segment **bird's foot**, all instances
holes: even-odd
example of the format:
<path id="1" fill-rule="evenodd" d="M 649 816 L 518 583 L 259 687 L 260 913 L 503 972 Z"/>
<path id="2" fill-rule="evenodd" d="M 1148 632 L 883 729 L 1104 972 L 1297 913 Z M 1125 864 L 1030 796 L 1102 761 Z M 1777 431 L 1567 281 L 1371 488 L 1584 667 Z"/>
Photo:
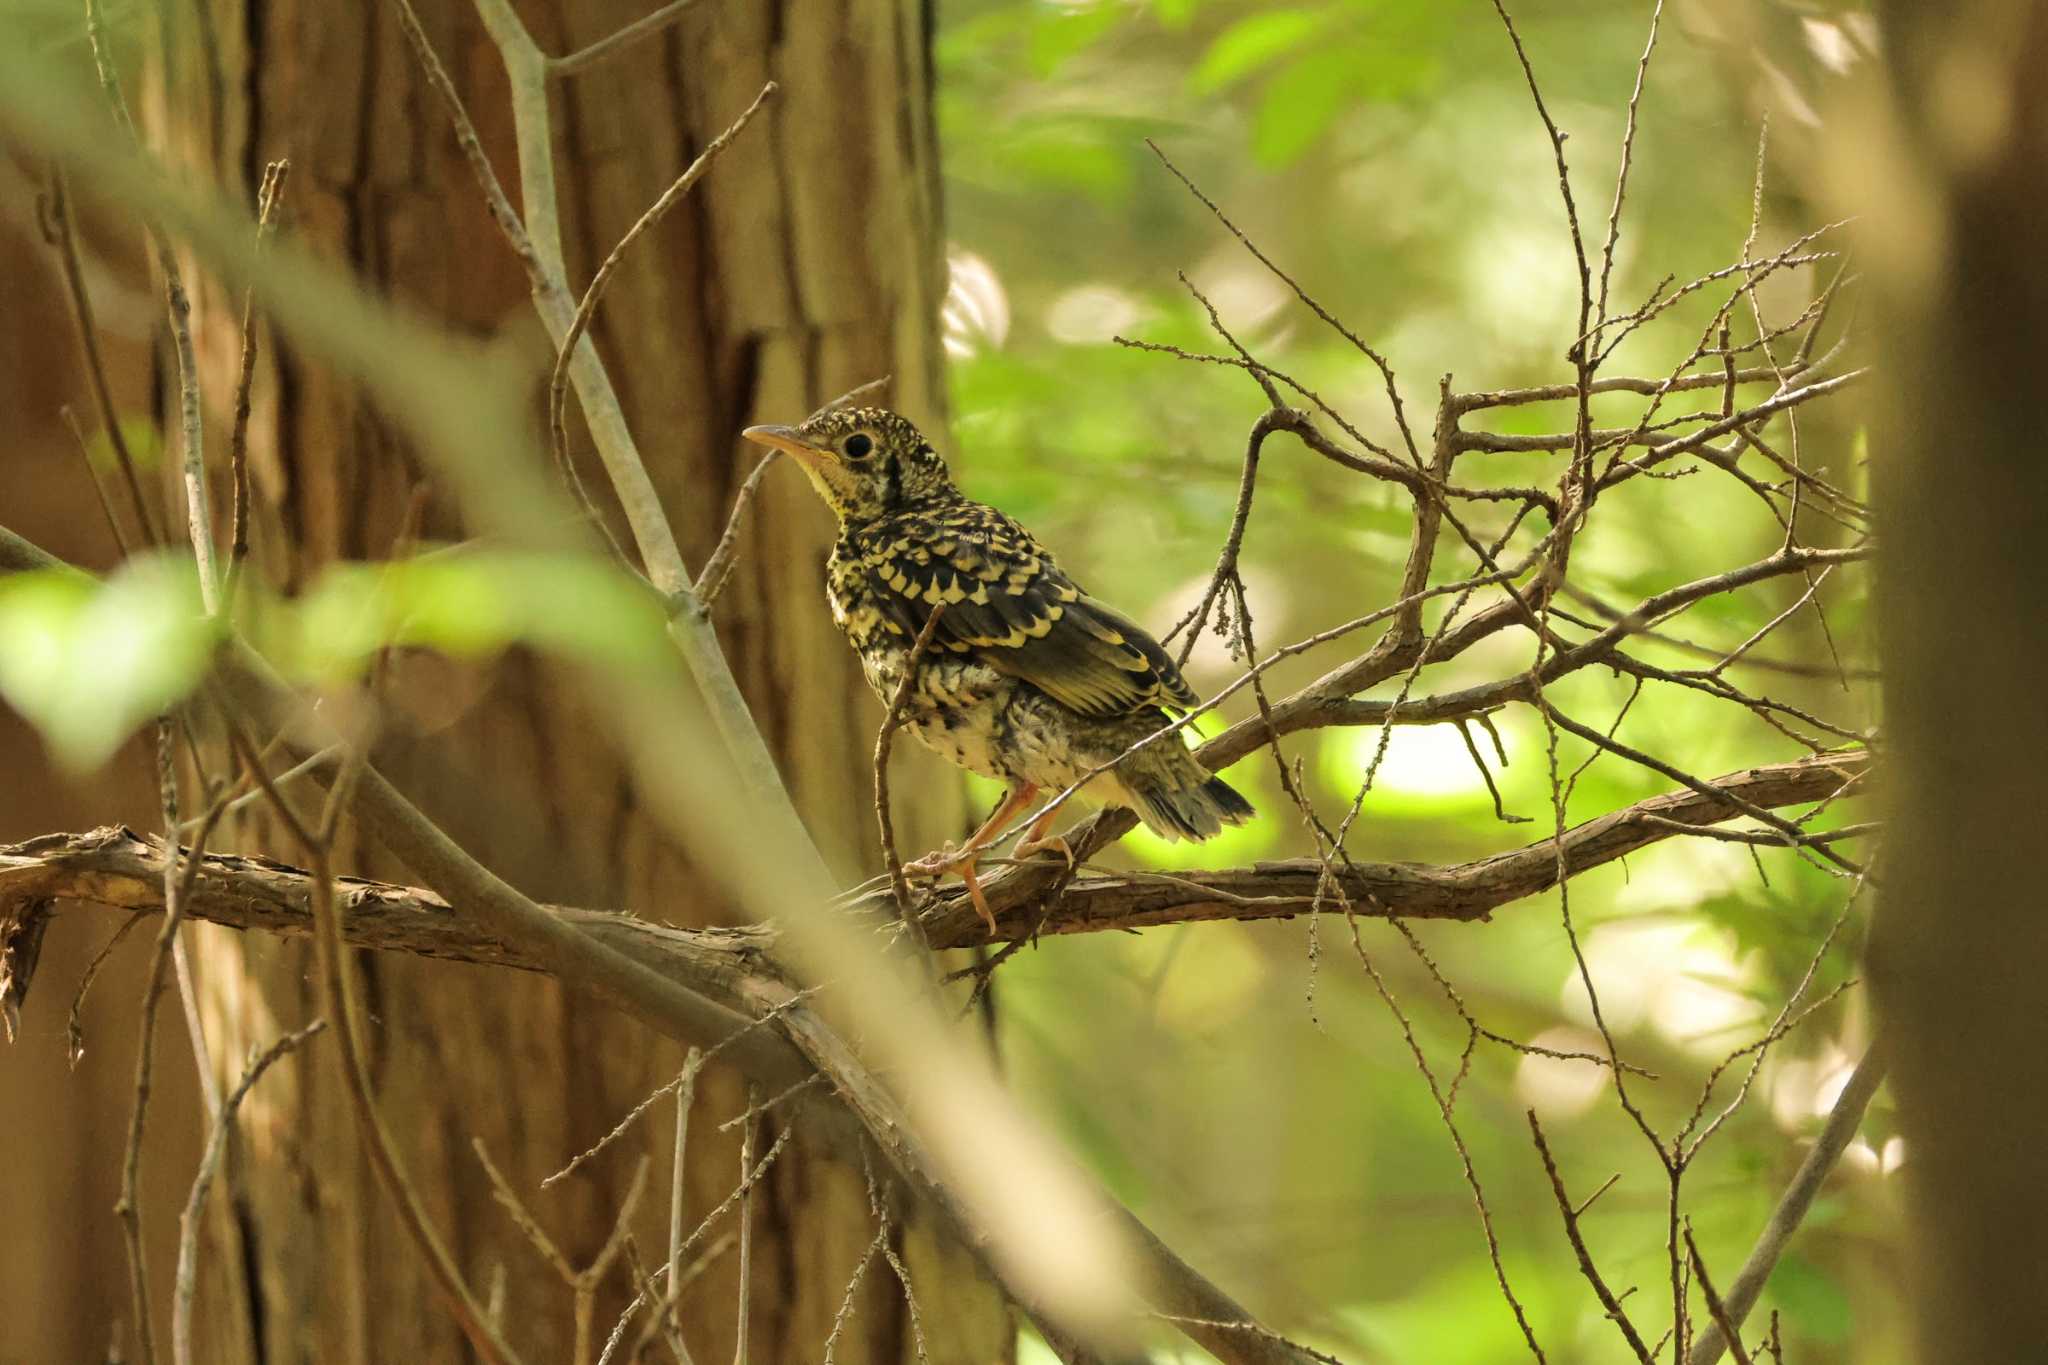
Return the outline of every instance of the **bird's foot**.
<path id="1" fill-rule="evenodd" d="M 948 842 L 938 849 L 902 866 L 905 877 L 921 879 L 934 879 L 957 874 L 963 881 L 975 910 L 985 925 L 991 938 L 996 934 L 996 921 L 981 888 L 977 874 L 979 860 L 985 850 L 971 844 L 963 848 Z"/>
<path id="2" fill-rule="evenodd" d="M 1043 837 L 1026 839 L 1017 846 L 1016 853 L 1019 858 L 1027 858 L 1048 850 L 1058 853 L 1064 860 L 1070 873 L 1077 866 L 1077 856 L 1063 835 L 1049 835 Z"/>
<path id="3" fill-rule="evenodd" d="M 952 873 L 964 862 L 970 862 L 979 856 L 979 850 L 971 850 L 947 841 L 941 847 L 902 865 L 903 874 L 910 879 L 935 879 Z"/>

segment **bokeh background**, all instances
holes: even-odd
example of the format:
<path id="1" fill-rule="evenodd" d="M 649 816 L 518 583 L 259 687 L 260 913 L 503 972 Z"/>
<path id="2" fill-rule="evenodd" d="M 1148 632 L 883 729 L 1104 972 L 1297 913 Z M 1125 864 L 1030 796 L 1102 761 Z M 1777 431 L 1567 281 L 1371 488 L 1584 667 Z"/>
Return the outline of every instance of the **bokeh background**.
<path id="1" fill-rule="evenodd" d="M 1389 357 L 1424 434 L 1442 374 L 1468 389 L 1564 381 L 1575 318 L 1572 261 L 1550 148 L 1506 36 L 1488 3 L 941 2 L 939 94 L 952 274 L 947 316 L 955 426 L 966 488 L 1025 519 L 1083 582 L 1163 630 L 1200 599 L 1229 519 L 1245 432 L 1266 402 L 1246 376 L 1116 346 L 1116 336 L 1224 351 L 1177 276 L 1185 271 L 1255 355 L 1305 382 L 1378 441 L 1397 441 L 1378 373 L 1254 260 L 1146 148 L 1150 138 L 1313 296 Z M 1524 1352 L 1434 1101 L 1336 918 L 1320 925 L 1195 924 L 1117 938 L 1048 939 L 1004 970 L 1000 1032 L 1007 1064 L 1122 1195 L 1190 1257 L 1344 1358 L 1490 1363 Z M 1832 218 L 1809 158 L 1837 83 L 1872 52 L 1869 18 L 1851 7 L 1668 5 L 1646 89 L 1613 289 L 1632 308 L 1667 274 L 1685 280 L 1738 260 L 1750 223 L 1760 138 L 1769 124 L 1759 256 Z M 1610 1020 L 1634 1060 L 1660 1073 L 1650 1112 L 1663 1123 L 1686 1112 L 1708 1068 L 1767 1026 L 1843 904 L 1845 886 L 1784 852 L 1673 839 L 1574 881 L 1570 902 Z M 1665 1182 L 1656 1160 L 1595 1069 L 1481 1046 L 1457 1107 L 1516 1288 L 1556 1359 L 1611 1360 L 1619 1344 L 1571 1262 L 1523 1113 L 1542 1116 L 1578 1197 L 1620 1172 L 1591 1221 L 1610 1281 L 1654 1297 L 1664 1280 Z M 1279 438 L 1268 444 L 1244 564 L 1262 649 L 1338 624 L 1392 599 L 1406 543 L 1407 499 Z M 1889 1276 L 1897 1143 L 1883 1098 L 1770 1287 L 1793 1360 L 1903 1359 Z M 1348 844 L 1355 858 L 1452 863 L 1540 838 L 1551 818 L 1541 718 L 1515 707 L 1496 717 L 1511 763 L 1499 777 L 1506 809 L 1536 823 L 1503 825 L 1454 727 L 1398 728 Z M 1685 1181 L 1702 1254 L 1733 1271 L 1867 1042 L 1867 1014 L 1853 989 L 1776 1049 L 1750 1100 Z M 1600 511 L 1572 563 L 1578 586 L 1616 603 L 1767 554 L 1783 533 L 1729 479 L 1640 480 Z M 1648 5 L 1525 6 L 1516 19 L 1566 144 L 1587 232 L 1604 227 Z M 1553 1049 L 1599 1050 L 1553 895 L 1510 906 L 1487 925 L 1418 927 L 1422 940 L 1485 1023 Z M 1617 736 L 1702 775 L 1798 756 L 1797 746 L 1739 711 L 1669 687 L 1639 698 Z M 1311 852 L 1263 754 L 1230 770 L 1268 817 L 1192 850 L 1132 835 L 1123 848 L 1153 867 L 1223 866 Z M 1444 1075 L 1454 1071 L 1466 1029 L 1399 937 L 1368 921 L 1362 937 Z M 1762 689 L 1857 725 L 1874 722 L 1867 691 L 1843 693 L 1817 617 L 1805 612 L 1766 651 L 1817 676 L 1770 676 Z M 1320 808 L 1342 814 L 1380 738 L 1374 728 L 1289 738 Z M 1645 328 L 1618 353 L 1615 372 L 1662 375 L 1695 344 L 1716 301 Z M 1667 780 L 1607 756 L 1586 770 L 1568 812 L 1574 823 L 1671 788 Z M 1706 604 L 1673 633 L 1732 646 L 1798 595 L 1779 589 Z M 1860 488 L 1861 429 L 1853 408 L 1801 419 L 1807 460 Z M 1845 665 L 1869 666 L 1862 581 L 1838 576 L 1820 594 Z M 1630 695 L 1629 681 L 1589 670 L 1556 689 L 1562 710 L 1605 726 Z M 1519 635 L 1426 676 L 1433 692 L 1502 677 L 1530 661 Z M 1551 483 L 1558 456 L 1466 456 L 1461 479 Z M 1241 672 L 1213 634 L 1197 648 L 1191 677 L 1206 694 Z M 1785 322 L 1811 298 L 1812 270 L 1761 291 L 1767 317 Z M 1860 910 L 1816 978 L 1822 991 L 1856 973 Z M 1350 657 L 1338 643 L 1276 671 L 1281 692 Z M 1566 430 L 1569 411 L 1526 409 L 1492 430 Z M 1567 736 L 1567 769 L 1589 755 Z"/>
<path id="2" fill-rule="evenodd" d="M 1493 6 L 1474 0 L 936 0 L 931 12 L 948 265 L 944 313 L 953 454 L 965 488 L 1024 520 L 1089 588 L 1161 630 L 1198 600 L 1228 523 L 1246 429 L 1266 404 L 1244 375 L 1117 346 L 1118 335 L 1212 352 L 1219 344 L 1178 277 L 1184 271 L 1259 358 L 1299 376 L 1376 439 L 1394 439 L 1380 376 L 1255 261 L 1147 149 L 1151 138 L 1314 296 L 1392 359 L 1410 412 L 1425 425 L 1442 375 L 1469 389 L 1564 381 L 1575 290 L 1552 154 Z M 1361 970 L 1345 923 L 1334 919 L 1043 940 L 999 974 L 997 1044 L 1014 1083 L 1126 1202 L 1190 1260 L 1303 1340 L 1350 1360 L 1501 1361 L 1521 1351 L 1456 1154 L 1396 1022 Z M 1672 2 L 1646 88 L 1614 288 L 1621 301 L 1734 262 L 1750 232 L 1760 139 L 1768 122 L 1757 255 L 1833 218 L 1815 144 L 1837 90 L 1874 51 L 1871 24 L 1855 6 Z M 1782 851 L 1673 839 L 1573 882 L 1570 908 L 1625 1053 L 1661 1078 L 1642 1093 L 1665 1128 L 1684 1118 L 1712 1066 L 1767 1027 L 1844 905 L 1847 886 Z M 1574 1268 L 1523 1114 L 1535 1110 L 1580 1195 L 1619 1174 L 1587 1225 L 1610 1281 L 1654 1302 L 1666 1275 L 1664 1173 L 1596 1068 L 1480 1046 L 1456 1108 L 1514 1286 L 1555 1361 L 1614 1360 L 1618 1342 Z M 1392 597 L 1409 524 L 1405 497 L 1281 439 L 1270 442 L 1243 563 L 1260 642 L 1270 648 L 1376 608 Z M 102 565 L 112 556 L 48 395 L 75 385 L 62 309 L 34 221 L 35 166 L 0 163 L 1 410 L 30 413 L 7 456 L 7 512 L 58 554 Z M 1898 1140 L 1884 1096 L 1770 1284 L 1791 1360 L 1880 1364 L 1905 1358 L 1895 1301 Z M 1733 1272 L 1870 1037 L 1863 995 L 1852 988 L 1776 1047 L 1751 1096 L 1686 1178 L 1686 1210 L 1709 1262 Z M 1348 845 L 1360 859 L 1455 863 L 1541 838 L 1550 817 L 1543 728 L 1531 712 L 1502 712 L 1504 824 L 1454 728 L 1396 728 Z M 0 1094 L 75 1137 L 63 1180 L 0 1193 L 0 1207 L 49 1226 L 53 1207 L 77 1209 L 76 1245 L 45 1248 L 52 1259 L 118 1272 L 112 1202 L 127 1084 L 130 990 L 146 952 L 139 934 L 114 958 L 85 1022 L 106 1044 L 69 1074 L 49 1032 L 0 1054 Z M 1637 480 L 1603 506 L 1572 562 L 1577 587 L 1617 604 L 1767 554 L 1782 532 L 1727 479 Z M 1554 895 L 1504 908 L 1487 925 L 1417 926 L 1419 939 L 1486 1025 L 1553 1050 L 1598 1049 Z M 1589 234 L 1603 227 L 1649 5 L 1596 0 L 1518 17 L 1566 147 Z M 1858 726 L 1875 723 L 1863 574 L 1850 571 L 1771 639 L 1768 692 Z M 0 840 L 151 815 L 146 754 L 133 745 L 98 779 L 50 779 L 36 737 L 0 708 Z M 1636 700 L 1616 735 L 1703 776 L 1800 756 L 1798 746 L 1735 709 L 1667 688 Z M 1263 753 L 1230 772 L 1266 818 L 1197 849 L 1130 836 L 1117 854 L 1157 868 L 1234 865 L 1311 851 Z M 1440 1072 L 1455 1071 L 1467 1030 L 1415 954 L 1384 924 L 1361 922 L 1361 938 Z M 1379 732 L 1336 730 L 1286 740 L 1319 807 L 1341 815 L 1373 758 Z M 1724 650 L 1770 620 L 1805 586 L 1790 582 L 1699 606 L 1677 633 Z M 198 1148 L 188 1068 L 174 1051 L 160 1060 L 163 1188 L 178 1188 Z M 1860 490 L 1865 439 L 1854 403 L 1801 418 L 1807 460 Z M 145 351 L 154 314 L 140 260 L 115 254 L 100 289 L 112 344 Z M 1702 298 L 1636 334 L 1613 368 L 1659 376 L 1690 350 L 1713 303 Z M 1574 823 L 1670 789 L 1670 782 L 1607 756 L 1587 767 L 1568 812 Z M 1529 664 L 1527 643 L 1511 634 L 1424 678 L 1431 692 L 1504 677 Z M 1630 699 L 1629 681 L 1588 670 L 1555 687 L 1561 708 L 1603 728 Z M 1554 482 L 1557 456 L 1467 456 L 1467 481 Z M 1794 316 L 1831 269 L 1787 273 L 1759 293 L 1774 321 Z M 1861 909 L 1820 964 L 1815 994 L 1858 975 Z M 1189 674 L 1208 693 L 1239 672 L 1222 638 L 1199 642 Z M 1282 691 L 1347 658 L 1355 637 L 1274 672 Z M 44 973 L 73 981 L 93 945 L 53 934 Z M 1562 430 L 1563 406 L 1514 413 L 1515 430 Z M 146 382 L 120 396 L 146 426 L 153 394 Z M 1568 739 L 1558 757 L 1569 769 L 1591 753 Z M 0 1145 L 32 1136 L 0 1116 Z M 1470 572 L 1447 551 L 1439 578 Z M 1018 1358 L 1049 1359 L 1027 1333 Z M 1675 645 L 1652 661 L 1698 662 Z"/>

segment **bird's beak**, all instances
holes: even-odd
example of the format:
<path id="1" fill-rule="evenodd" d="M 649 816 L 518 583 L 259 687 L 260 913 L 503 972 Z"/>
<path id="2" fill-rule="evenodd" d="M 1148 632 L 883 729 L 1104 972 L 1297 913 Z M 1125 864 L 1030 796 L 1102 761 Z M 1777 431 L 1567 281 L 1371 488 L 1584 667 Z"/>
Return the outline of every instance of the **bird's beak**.
<path id="1" fill-rule="evenodd" d="M 785 452 L 808 464 L 815 465 L 831 457 L 832 452 L 827 448 L 816 445 L 802 437 L 794 427 L 779 425 L 758 425 L 744 429 L 741 434 L 747 440 Z"/>

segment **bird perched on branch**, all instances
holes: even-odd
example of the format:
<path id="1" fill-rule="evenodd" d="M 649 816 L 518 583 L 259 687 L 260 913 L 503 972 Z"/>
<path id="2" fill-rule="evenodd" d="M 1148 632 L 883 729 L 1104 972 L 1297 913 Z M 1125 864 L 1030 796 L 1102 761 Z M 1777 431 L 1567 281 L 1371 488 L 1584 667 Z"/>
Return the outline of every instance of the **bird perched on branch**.
<path id="1" fill-rule="evenodd" d="M 750 426 L 744 436 L 793 456 L 840 521 L 841 532 L 827 563 L 827 589 L 832 615 L 859 655 L 867 681 L 887 705 L 893 702 L 914 654 L 917 664 L 903 703 L 903 725 L 955 764 L 1007 784 L 1008 795 L 962 848 L 937 853 L 905 867 L 916 876 L 959 872 L 991 933 L 995 926 L 974 874 L 978 857 L 1041 791 L 1059 792 L 1088 778 L 1082 793 L 1104 804 L 1127 806 L 1164 838 L 1203 840 L 1255 813 L 1243 796 L 1204 768 L 1177 734 L 1158 734 L 1170 722 L 1162 707 L 1189 708 L 1197 699 L 1171 658 L 1149 632 L 1078 587 L 1029 533 L 1004 513 L 962 495 L 935 449 L 909 420 L 886 409 L 854 406 L 824 409 L 797 426 Z M 1027 831 L 1018 853 L 1066 846 L 1045 836 L 1054 811 L 1047 811 Z M 921 656 L 915 647 L 928 622 L 932 627 Z"/>

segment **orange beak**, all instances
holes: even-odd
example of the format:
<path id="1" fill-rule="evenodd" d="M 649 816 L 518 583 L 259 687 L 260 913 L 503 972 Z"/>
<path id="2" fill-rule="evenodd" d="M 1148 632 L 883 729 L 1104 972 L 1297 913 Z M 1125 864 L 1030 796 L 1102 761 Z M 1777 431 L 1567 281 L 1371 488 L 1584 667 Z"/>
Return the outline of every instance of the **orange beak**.
<path id="1" fill-rule="evenodd" d="M 795 428 L 782 425 L 759 425 L 745 428 L 741 434 L 745 439 L 786 453 L 809 465 L 816 466 L 834 457 L 831 449 L 813 444 L 798 434 Z"/>

